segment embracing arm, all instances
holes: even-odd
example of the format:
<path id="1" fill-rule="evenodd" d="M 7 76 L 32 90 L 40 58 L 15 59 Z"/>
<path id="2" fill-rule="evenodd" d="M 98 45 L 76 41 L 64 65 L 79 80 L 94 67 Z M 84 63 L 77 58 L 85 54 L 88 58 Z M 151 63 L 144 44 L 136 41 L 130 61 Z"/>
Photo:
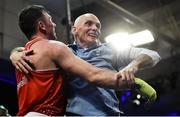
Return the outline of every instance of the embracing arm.
<path id="1" fill-rule="evenodd" d="M 125 52 L 120 53 L 120 54 L 118 59 L 121 60 L 121 61 L 120 64 L 127 63 L 129 63 L 126 67 L 121 70 L 120 71 L 121 75 L 122 73 L 122 78 L 128 78 L 126 79 L 133 77 L 134 77 L 134 75 L 138 70 L 143 69 L 147 67 L 151 67 L 158 63 L 160 61 L 160 57 L 158 53 L 154 51 L 148 49 L 142 48 L 135 48 L 133 47 L 128 50 L 123 51 Z M 124 61 L 122 61 L 123 60 L 124 58 Z M 122 57 L 123 55 L 123 59 Z"/>
<path id="2" fill-rule="evenodd" d="M 26 48 L 22 47 L 18 47 L 14 48 L 11 52 L 12 55 L 14 52 L 21 52 Z"/>
<path id="3" fill-rule="evenodd" d="M 73 54 L 67 46 L 61 43 L 59 43 L 55 42 L 54 44 L 53 42 L 51 48 L 49 48 L 51 54 L 53 54 L 49 56 L 53 57 L 52 60 L 60 66 L 60 67 L 69 72 L 79 76 L 90 82 L 99 86 L 104 86 L 115 89 L 120 90 L 128 88 L 132 87 L 131 86 L 134 82 L 133 78 L 128 82 L 132 82 L 127 84 L 126 79 L 124 80 L 125 79 L 122 80 L 120 73 L 116 73 L 108 70 L 102 69 L 97 68 L 80 59 Z M 17 51 L 11 52 L 10 58 L 14 66 L 21 71 L 28 73 L 28 71 L 32 70 L 32 69 L 29 64 L 30 62 L 30 60 L 28 60 L 28 57 L 26 57 L 28 52 L 20 52 L 15 49 L 13 49 Z M 29 53 L 30 53 L 34 54 L 30 51 Z M 29 62 L 27 63 L 27 61 L 29 61 Z"/>
<path id="4" fill-rule="evenodd" d="M 137 70 L 146 68 L 147 67 L 154 65 L 153 64 L 153 59 L 149 56 L 145 54 L 140 54 L 140 55 L 136 57 L 133 61 L 128 64 L 128 66 L 132 66 L 137 68 Z"/>
<path id="5" fill-rule="evenodd" d="M 18 48 L 14 48 L 11 52 L 10 57 L 10 59 L 12 63 L 16 68 L 17 69 L 20 71 L 25 73 L 28 74 L 30 70 L 31 71 L 32 70 L 31 65 L 27 63 L 31 63 L 30 62 L 27 58 L 26 56 L 28 55 L 32 55 L 33 53 L 33 51 L 32 50 L 26 51 L 24 51 L 24 47 L 16 47 Z"/>
<path id="6" fill-rule="evenodd" d="M 53 61 L 59 65 L 66 71 L 79 76 L 84 79 L 91 83 L 95 84 L 99 86 L 105 86 L 110 88 L 119 89 L 129 88 L 129 87 L 126 82 L 123 82 L 119 76 L 118 75 L 118 74 L 112 71 L 107 70 L 94 67 L 94 66 L 80 59 L 73 54 L 67 46 L 61 43 L 54 43 L 51 49 L 53 51 L 51 51 L 53 59 Z"/>

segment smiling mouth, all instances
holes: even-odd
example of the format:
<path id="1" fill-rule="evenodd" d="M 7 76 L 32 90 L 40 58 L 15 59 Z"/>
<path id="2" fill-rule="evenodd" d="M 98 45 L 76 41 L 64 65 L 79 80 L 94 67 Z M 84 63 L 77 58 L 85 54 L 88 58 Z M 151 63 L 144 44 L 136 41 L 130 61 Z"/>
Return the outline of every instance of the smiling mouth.
<path id="1" fill-rule="evenodd" d="M 87 35 L 90 36 L 94 38 L 98 38 L 98 35 L 97 35 L 93 33 L 94 34 L 91 33 Z"/>

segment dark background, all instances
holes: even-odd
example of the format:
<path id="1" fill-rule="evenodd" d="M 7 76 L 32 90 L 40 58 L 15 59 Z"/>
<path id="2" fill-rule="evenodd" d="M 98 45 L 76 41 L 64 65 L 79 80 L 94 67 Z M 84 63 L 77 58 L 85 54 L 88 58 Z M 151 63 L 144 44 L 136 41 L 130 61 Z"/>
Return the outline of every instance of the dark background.
<path id="1" fill-rule="evenodd" d="M 180 25 L 180 0 L 110 0 L 118 6 L 118 8 L 115 8 L 105 2 L 105 0 L 70 0 L 71 13 L 71 17 L 72 23 L 76 17 L 84 13 L 90 12 L 95 14 L 100 20 L 102 24 L 102 30 L 101 41 L 104 42 L 104 38 L 108 35 L 120 31 L 126 31 L 130 33 L 134 33 L 145 29 L 149 29 L 154 34 L 155 42 L 140 46 L 141 47 L 152 49 L 158 52 L 162 58 L 162 60 L 156 66 L 151 69 L 147 69 L 139 72 L 136 75 L 141 78 L 148 82 L 150 85 L 154 87 L 157 92 L 158 97 L 155 103 L 150 106 L 144 106 L 144 100 L 140 98 L 140 106 L 133 103 L 137 94 L 134 92 L 118 92 L 118 96 L 120 100 L 120 108 L 124 111 L 124 115 L 157 115 L 165 116 L 163 115 L 175 116 L 180 115 L 180 92 L 179 94 L 180 86 L 180 60 L 180 33 L 179 29 Z M 57 25 L 57 32 L 58 40 L 68 44 L 69 42 L 66 31 L 67 31 L 66 2 L 65 0 L 1 0 L 0 3 L 0 104 L 6 107 L 11 115 L 15 115 L 18 108 L 17 103 L 16 86 L 16 82 L 15 77 L 14 68 L 11 64 L 9 58 L 10 51 L 15 47 L 19 46 L 23 46 L 27 41 L 23 35 L 18 28 L 17 23 L 17 16 L 19 11 L 24 7 L 29 4 L 37 4 L 44 5 L 52 14 Z M 139 19 L 138 21 L 137 16 Z"/>

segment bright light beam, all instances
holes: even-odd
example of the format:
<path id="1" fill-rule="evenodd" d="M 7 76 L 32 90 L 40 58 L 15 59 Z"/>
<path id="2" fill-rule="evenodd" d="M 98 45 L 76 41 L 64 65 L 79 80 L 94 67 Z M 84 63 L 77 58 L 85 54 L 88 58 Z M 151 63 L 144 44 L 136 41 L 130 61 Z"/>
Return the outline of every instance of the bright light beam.
<path id="1" fill-rule="evenodd" d="M 130 35 L 129 36 L 127 32 L 119 33 L 112 34 L 108 36 L 105 38 L 106 42 L 112 43 L 116 49 L 125 49 L 131 46 L 131 45 L 136 46 L 142 45 L 148 43 L 153 42 L 154 40 L 154 38 L 152 34 L 149 30 L 145 30 L 140 32 L 138 32 Z"/>
<path id="2" fill-rule="evenodd" d="M 134 46 L 136 46 L 146 44 L 154 41 L 154 38 L 152 34 L 149 30 L 145 30 L 140 32 L 139 32 L 129 35 L 129 39 L 128 37 L 130 43 Z"/>
<path id="3" fill-rule="evenodd" d="M 106 37 L 105 39 L 107 43 L 112 43 L 116 49 L 120 50 L 123 49 L 127 49 L 125 48 L 130 47 L 130 44 L 128 40 L 128 33 L 124 32 L 125 33 L 118 33 L 112 34 Z"/>

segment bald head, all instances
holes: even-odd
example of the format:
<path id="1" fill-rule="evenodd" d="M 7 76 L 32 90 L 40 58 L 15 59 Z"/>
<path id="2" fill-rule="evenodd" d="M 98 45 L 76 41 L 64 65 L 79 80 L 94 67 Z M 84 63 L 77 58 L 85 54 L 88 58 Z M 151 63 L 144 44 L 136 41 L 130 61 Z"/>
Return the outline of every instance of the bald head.
<path id="1" fill-rule="evenodd" d="M 91 13 L 87 13 L 82 15 L 81 15 L 78 17 L 77 18 L 74 23 L 75 28 L 76 27 L 80 25 L 84 20 L 88 19 L 92 19 L 96 21 L 100 24 L 100 23 L 99 19 L 93 14 Z"/>
<path id="2" fill-rule="evenodd" d="M 74 35 L 74 39 L 76 40 L 76 43 L 82 47 L 83 47 L 87 48 L 92 46 L 93 45 L 97 44 L 99 42 L 99 38 L 101 30 L 101 25 L 99 20 L 95 15 L 90 13 L 85 13 L 87 14 L 84 14 L 80 16 L 75 20 L 74 25 L 73 25 L 71 30 L 73 35 Z"/>

